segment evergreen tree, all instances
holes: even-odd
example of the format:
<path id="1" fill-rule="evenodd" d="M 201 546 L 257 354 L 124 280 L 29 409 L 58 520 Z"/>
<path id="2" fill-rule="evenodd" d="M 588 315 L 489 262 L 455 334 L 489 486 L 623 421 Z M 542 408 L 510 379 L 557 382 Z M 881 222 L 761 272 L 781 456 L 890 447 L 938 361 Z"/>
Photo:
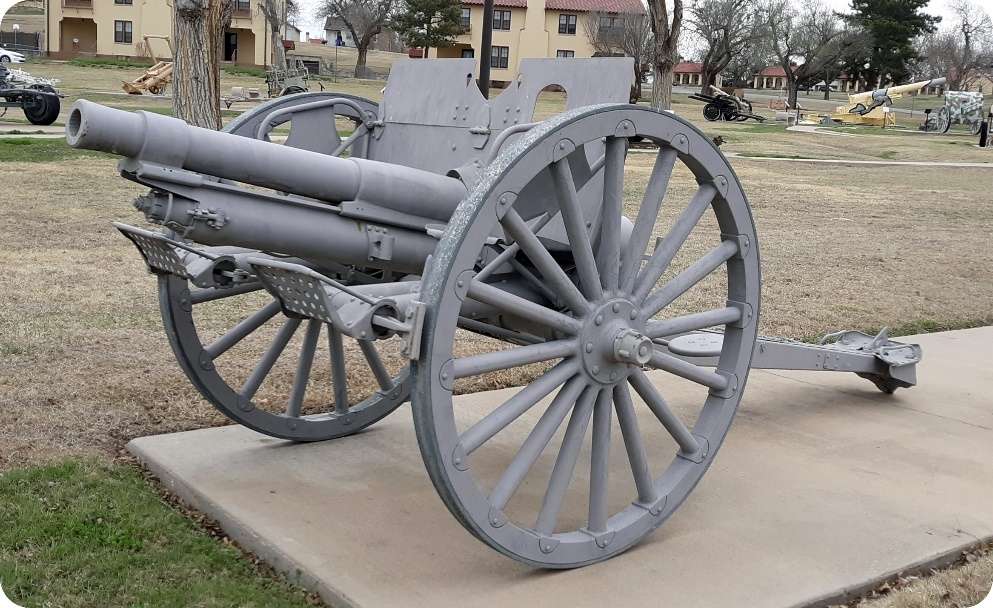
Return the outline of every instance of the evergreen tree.
<path id="1" fill-rule="evenodd" d="M 919 35 L 934 32 L 940 18 L 923 13 L 930 0 L 851 0 L 851 14 L 844 17 L 851 23 L 861 28 L 871 39 L 871 45 L 863 56 L 850 58 L 847 67 L 863 79 L 871 89 L 891 83 L 902 83 L 908 78 L 911 64 L 920 59 L 913 43 Z"/>
<path id="2" fill-rule="evenodd" d="M 426 58 L 428 49 L 453 46 L 456 36 L 462 33 L 461 18 L 461 5 L 455 0 L 405 0 L 399 13 L 393 21 L 392 27 L 409 46 L 416 48 L 423 48 Z"/>

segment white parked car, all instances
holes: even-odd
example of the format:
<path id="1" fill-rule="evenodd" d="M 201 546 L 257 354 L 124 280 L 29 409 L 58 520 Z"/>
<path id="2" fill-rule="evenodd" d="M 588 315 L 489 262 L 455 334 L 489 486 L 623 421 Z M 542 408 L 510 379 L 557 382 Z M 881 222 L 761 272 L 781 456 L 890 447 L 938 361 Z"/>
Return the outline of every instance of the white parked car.
<path id="1" fill-rule="evenodd" d="M 0 63 L 25 63 L 25 57 L 21 54 L 17 52 L 3 48 L 0 48 Z"/>

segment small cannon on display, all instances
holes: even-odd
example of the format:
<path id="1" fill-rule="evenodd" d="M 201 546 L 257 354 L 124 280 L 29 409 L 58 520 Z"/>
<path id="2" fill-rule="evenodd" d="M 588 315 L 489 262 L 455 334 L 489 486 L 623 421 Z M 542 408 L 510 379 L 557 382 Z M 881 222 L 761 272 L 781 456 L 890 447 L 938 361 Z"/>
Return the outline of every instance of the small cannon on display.
<path id="1" fill-rule="evenodd" d="M 944 95 L 944 105 L 936 109 L 925 109 L 925 118 L 920 127 L 921 131 L 941 133 L 947 133 L 953 124 L 962 124 L 967 126 L 971 135 L 979 135 L 983 119 L 983 93 L 979 92 L 959 91 L 946 91 Z"/>
<path id="2" fill-rule="evenodd" d="M 704 102 L 703 114 L 706 120 L 713 122 L 718 120 L 733 121 L 743 121 L 751 119 L 761 122 L 765 121 L 764 117 L 753 113 L 753 108 L 750 102 L 740 97 L 728 93 L 712 85 L 710 87 L 714 94 L 708 95 L 701 93 L 692 94 L 688 98 Z"/>
<path id="3" fill-rule="evenodd" d="M 60 114 L 62 96 L 55 87 L 57 80 L 34 76 L 23 70 L 9 68 L 0 62 L 0 104 L 0 117 L 6 112 L 6 108 L 14 107 L 22 109 L 26 117 L 31 124 L 45 126 L 53 124 Z"/>
<path id="4" fill-rule="evenodd" d="M 851 331 L 828 335 L 820 345 L 758 336 L 760 281 L 758 240 L 747 199 L 729 162 L 701 131 L 673 114 L 627 104 L 633 70 L 630 57 L 587 60 L 523 60 L 517 80 L 493 100 L 483 98 L 474 80 L 474 59 L 417 60 L 395 63 L 381 103 L 322 91 L 277 98 L 238 117 L 222 133 L 188 126 L 177 119 L 145 112 L 130 113 L 79 100 L 66 123 L 69 145 L 119 154 L 121 176 L 150 188 L 134 205 L 159 230 L 116 224 L 158 278 L 158 296 L 168 339 L 182 368 L 205 398 L 233 420 L 266 435 L 296 441 L 328 440 L 358 433 L 409 400 L 425 467 L 444 504 L 470 533 L 504 555 L 538 567 L 569 568 L 598 562 L 624 551 L 654 530 L 680 506 L 712 462 L 728 430 L 752 368 L 854 371 L 886 392 L 913 385 L 920 347 Z M 501 405 L 481 412 L 458 407 L 453 395 L 464 382 L 495 372 L 509 373 L 527 384 L 510 390 Z M 631 142 L 654 142 L 644 199 L 625 215 L 625 167 Z M 532 119 L 539 93 L 553 84 L 567 93 L 566 111 L 540 123 Z M 673 303 L 695 286 L 712 278 L 722 285 L 692 311 L 674 312 Z M 379 389 L 360 399 L 354 370 L 346 369 L 346 352 L 362 364 Z M 670 406 L 654 382 L 678 382 L 692 415 Z M 290 380 L 271 379 L 292 341 L 297 356 L 283 367 Z M 685 264 L 674 262 L 686 242 L 704 239 Z M 611 454 L 628 462 L 630 474 L 611 474 Z M 277 126 L 290 131 L 283 145 L 267 141 Z M 688 193 L 668 184 L 685 178 Z"/>

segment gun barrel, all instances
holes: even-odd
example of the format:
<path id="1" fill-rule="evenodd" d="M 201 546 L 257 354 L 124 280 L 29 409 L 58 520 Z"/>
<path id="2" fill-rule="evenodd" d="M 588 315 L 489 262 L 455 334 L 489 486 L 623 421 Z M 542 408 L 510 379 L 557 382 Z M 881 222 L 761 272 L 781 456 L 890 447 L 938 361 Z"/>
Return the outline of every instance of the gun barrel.
<path id="1" fill-rule="evenodd" d="M 66 129 L 66 140 L 71 147 L 96 150 L 163 165 L 331 202 L 359 200 L 389 208 L 446 222 L 467 192 L 465 185 L 457 179 L 408 167 L 362 159 L 336 157 L 188 125 L 183 120 L 142 111 L 130 113 L 80 99 L 72 107 Z"/>

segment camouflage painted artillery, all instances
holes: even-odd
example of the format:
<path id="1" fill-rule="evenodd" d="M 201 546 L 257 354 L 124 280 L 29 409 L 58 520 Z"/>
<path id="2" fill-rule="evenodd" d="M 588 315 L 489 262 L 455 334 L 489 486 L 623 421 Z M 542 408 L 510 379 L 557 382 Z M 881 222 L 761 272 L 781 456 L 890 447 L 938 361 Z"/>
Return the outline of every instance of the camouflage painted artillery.
<path id="1" fill-rule="evenodd" d="M 528 564 L 559 569 L 586 565 L 616 555 L 646 536 L 676 510 L 709 467 L 731 424 L 751 368 L 839 370 L 861 374 L 886 392 L 913 384 L 919 347 L 847 331 L 814 345 L 757 337 L 760 284 L 758 241 L 747 199 L 727 159 L 694 126 L 671 114 L 626 104 L 632 70 L 628 58 L 523 61 L 519 79 L 494 100 L 483 100 L 472 77 L 473 60 L 419 60 L 395 64 L 382 103 L 327 92 L 276 99 L 234 120 L 223 133 L 199 129 L 157 114 L 121 112 L 80 100 L 67 123 L 69 144 L 121 154 L 121 175 L 152 189 L 134 203 L 162 232 L 121 225 L 158 278 L 163 321 L 179 363 L 199 391 L 231 419 L 265 434 L 296 441 L 325 440 L 357 433 L 411 399 L 416 433 L 426 468 L 445 505 L 468 531 L 497 551 Z M 492 409 L 477 415 L 455 408 L 455 383 L 496 371 L 512 372 L 543 363 L 535 378 Z M 624 214 L 625 162 L 635 141 L 655 143 L 643 198 L 630 221 Z M 344 345 L 363 357 L 380 390 L 356 403 L 350 396 Z M 301 333 L 291 381 L 271 389 L 277 398 L 259 399 L 259 389 L 296 333 Z M 538 94 L 550 84 L 566 91 L 569 109 L 549 120 L 531 122 Z M 314 412 L 315 357 L 325 333 L 333 399 Z M 272 331 L 247 374 L 231 372 L 233 348 L 270 327 Z M 205 308 L 242 299 L 254 310 L 220 333 L 208 326 L 220 316 Z M 695 311 L 674 312 L 679 297 L 715 277 L 718 285 Z M 689 415 L 666 402 L 655 382 L 683 385 Z M 474 355 L 455 352 L 462 331 L 496 340 Z M 392 374 L 380 350 L 400 342 L 410 365 Z M 674 263 L 685 243 L 699 237 L 704 245 L 681 264 Z M 629 463 L 630 474 L 609 474 L 611 457 Z M 349 120 L 354 130 L 345 138 L 335 126 Z M 287 132 L 284 145 L 267 141 Z"/>
<path id="2" fill-rule="evenodd" d="M 945 102 L 942 107 L 928 111 L 922 129 L 931 132 L 945 133 L 949 131 L 952 125 L 959 124 L 966 125 L 972 135 L 978 135 L 983 119 L 983 96 L 982 92 L 956 91 L 947 91 L 944 95 Z"/>

